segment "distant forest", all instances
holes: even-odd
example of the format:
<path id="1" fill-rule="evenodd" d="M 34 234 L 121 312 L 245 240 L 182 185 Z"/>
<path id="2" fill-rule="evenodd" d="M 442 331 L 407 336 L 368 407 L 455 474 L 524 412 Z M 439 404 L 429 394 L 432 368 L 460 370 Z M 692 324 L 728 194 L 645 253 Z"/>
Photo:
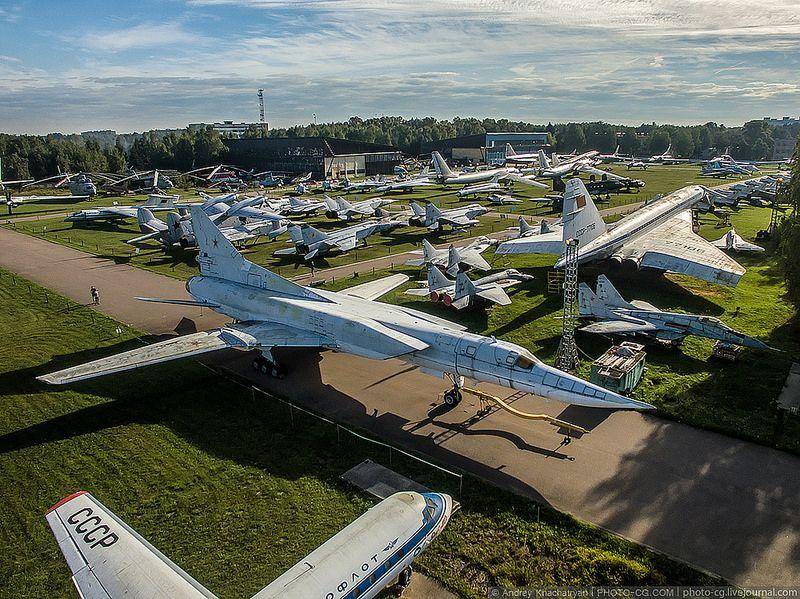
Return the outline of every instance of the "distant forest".
<path id="1" fill-rule="evenodd" d="M 613 152 L 616 146 L 626 155 L 644 156 L 662 153 L 671 143 L 674 155 L 686 158 L 702 158 L 729 148 L 732 157 L 743 160 L 771 159 L 774 138 L 798 137 L 799 126 L 773 127 L 763 120 L 751 121 L 740 127 L 727 127 L 715 123 L 687 126 L 644 124 L 635 127 L 598 122 L 554 124 L 537 124 L 499 119 L 456 118 L 452 120 L 439 120 L 431 117 L 407 119 L 400 117 L 363 118 L 353 117 L 345 122 L 300 125 L 269 130 L 269 137 L 310 136 L 327 136 L 392 145 L 411 155 L 419 155 L 426 144 L 440 139 L 490 132 L 548 131 L 558 153 L 594 149 L 604 152 Z M 0 154 L 4 179 L 42 178 L 56 173 L 84 171 L 123 172 L 130 167 L 140 169 L 158 168 L 184 171 L 226 161 L 227 150 L 219 134 L 209 128 L 198 130 L 162 130 L 118 135 L 112 131 L 89 132 L 78 135 L 51 134 L 42 136 L 0 134 Z M 264 135 L 255 125 L 249 133 L 253 137 Z"/>

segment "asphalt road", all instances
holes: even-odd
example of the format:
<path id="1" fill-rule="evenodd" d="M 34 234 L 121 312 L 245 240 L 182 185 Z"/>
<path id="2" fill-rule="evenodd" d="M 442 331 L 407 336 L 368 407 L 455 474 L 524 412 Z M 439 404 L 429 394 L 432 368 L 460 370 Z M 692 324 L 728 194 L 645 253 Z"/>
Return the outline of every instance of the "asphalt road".
<path id="1" fill-rule="evenodd" d="M 521 421 L 499 410 L 477 418 L 478 403 L 468 397 L 456 408 L 446 412 L 437 402 L 437 395 L 447 384 L 426 376 L 398 361 L 369 361 L 343 354 L 294 352 L 284 357 L 293 372 L 284 380 L 259 379 L 259 385 L 343 422 L 363 427 L 392 442 L 425 453 L 442 463 L 467 470 L 494 483 L 553 506 L 629 538 L 719 574 L 740 585 L 771 585 L 800 586 L 800 458 L 764 447 L 638 413 L 573 408 L 527 396 L 513 405 L 528 412 L 545 412 L 592 429 L 592 433 L 561 447 L 562 434 L 550 425 Z M 101 259 L 72 249 L 0 228 L 0 265 L 81 302 L 88 302 L 88 288 L 94 284 L 101 290 L 102 302 L 99 309 L 140 329 L 160 333 L 174 329 L 183 317 L 195 320 L 198 330 L 221 324 L 221 316 L 194 308 L 147 304 L 130 300 L 135 295 L 186 298 L 181 281 Z M 247 356 L 220 356 L 218 362 L 250 376 Z M 507 390 L 485 387 L 502 398 L 509 395 Z"/>

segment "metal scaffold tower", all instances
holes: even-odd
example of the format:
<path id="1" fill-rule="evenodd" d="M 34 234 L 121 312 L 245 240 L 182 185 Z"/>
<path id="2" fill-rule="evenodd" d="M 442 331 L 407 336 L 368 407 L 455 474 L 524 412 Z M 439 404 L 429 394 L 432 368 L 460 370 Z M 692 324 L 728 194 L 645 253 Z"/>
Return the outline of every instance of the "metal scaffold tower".
<path id="1" fill-rule="evenodd" d="M 575 339 L 575 331 L 577 327 L 579 316 L 579 308 L 577 295 L 578 287 L 578 240 L 574 239 L 566 240 L 563 293 L 563 312 L 562 335 L 559 346 L 556 361 L 556 367 L 562 370 L 570 372 L 575 371 L 578 365 L 578 354 Z"/>

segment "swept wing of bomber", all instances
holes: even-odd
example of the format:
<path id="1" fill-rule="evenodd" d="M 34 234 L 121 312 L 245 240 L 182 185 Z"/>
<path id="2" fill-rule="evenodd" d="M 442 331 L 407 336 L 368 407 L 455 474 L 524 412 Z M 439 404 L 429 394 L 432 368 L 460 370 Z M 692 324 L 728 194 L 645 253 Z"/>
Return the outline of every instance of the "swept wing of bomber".
<path id="1" fill-rule="evenodd" d="M 387 497 L 328 540 L 256 594 L 255 599 L 304 599 L 314 597 L 371 599 L 405 573 L 410 574 L 411 563 L 445 527 L 453 511 L 453 502 L 450 496 L 440 493 L 403 491 Z M 72 574 L 72 581 L 82 599 L 120 599 L 124 598 L 173 599 L 214 598 L 212 593 L 153 546 L 89 493 L 80 491 L 61 500 L 47 511 L 46 518 Z"/>
<path id="2" fill-rule="evenodd" d="M 441 302 L 447 306 L 451 306 L 457 310 L 461 310 L 480 303 L 492 303 L 500 305 L 508 305 L 512 302 L 504 289 L 534 279 L 531 275 L 524 274 L 514 269 L 509 269 L 496 273 L 491 274 L 473 281 L 462 271 L 458 271 L 455 282 L 450 280 L 433 264 L 429 264 L 427 271 L 427 281 L 420 281 L 421 287 L 407 290 L 406 294 L 416 296 L 428 296 L 433 303 Z"/>
<path id="3" fill-rule="evenodd" d="M 667 342 L 680 343 L 686 336 L 693 335 L 722 341 L 727 343 L 764 350 L 773 349 L 759 340 L 736 331 L 714 317 L 663 311 L 643 301 L 626 301 L 613 286 L 607 277 L 602 274 L 598 276 L 595 293 L 586 283 L 579 284 L 579 310 L 582 317 L 597 319 L 598 322 L 582 327 L 582 331 L 600 334 L 643 335 Z"/>
<path id="4" fill-rule="evenodd" d="M 490 270 L 491 265 L 480 255 L 497 242 L 487 237 L 483 236 L 475 239 L 465 246 L 458 248 L 452 245 L 445 249 L 437 249 L 425 238 L 422 242 L 422 250 L 415 250 L 411 253 L 422 256 L 407 261 L 405 265 L 414 266 L 420 266 L 432 264 L 453 277 L 460 270 L 462 265 L 480 270 Z"/>
<path id="5" fill-rule="evenodd" d="M 449 404 L 459 403 L 464 379 L 488 382 L 568 403 L 596 407 L 628 409 L 652 409 L 649 404 L 622 396 L 543 363 L 529 351 L 512 343 L 471 333 L 462 326 L 406 307 L 385 304 L 374 301 L 407 281 L 407 275 L 397 274 L 337 292 L 301 286 L 245 259 L 198 207 L 191 207 L 192 220 L 200 251 L 198 255 L 200 274 L 187 281 L 186 287 L 193 300 L 144 298 L 150 301 L 209 307 L 232 318 L 233 322 L 218 329 L 181 336 L 38 377 L 42 381 L 53 384 L 64 384 L 228 348 L 261 351 L 265 371 L 280 375 L 283 368 L 276 364 L 272 350 L 276 347 L 296 347 L 335 350 L 366 358 L 382 360 L 396 358 L 418 367 L 425 374 L 448 377 L 454 386 L 444 397 Z"/>

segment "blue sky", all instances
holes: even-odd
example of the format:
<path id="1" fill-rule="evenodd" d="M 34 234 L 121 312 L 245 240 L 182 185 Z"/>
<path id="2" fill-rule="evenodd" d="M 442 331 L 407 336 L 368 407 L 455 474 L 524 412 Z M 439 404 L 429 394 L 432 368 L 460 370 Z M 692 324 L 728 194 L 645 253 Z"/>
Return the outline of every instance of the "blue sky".
<path id="1" fill-rule="evenodd" d="M 764 116 L 797 115 L 800 110 L 800 6 L 796 0 L 459 0 L 167 0 L 116 1 L 0 0 L 0 131 L 37 133 L 111 128 L 121 132 L 225 120 L 258 120 L 257 88 L 265 88 L 268 121 L 275 126 L 310 122 L 315 112 L 320 122 L 378 115 L 502 117 L 532 121 L 602 120 L 636 124 L 650 121 L 684 123 L 713 121 L 734 124 Z"/>

